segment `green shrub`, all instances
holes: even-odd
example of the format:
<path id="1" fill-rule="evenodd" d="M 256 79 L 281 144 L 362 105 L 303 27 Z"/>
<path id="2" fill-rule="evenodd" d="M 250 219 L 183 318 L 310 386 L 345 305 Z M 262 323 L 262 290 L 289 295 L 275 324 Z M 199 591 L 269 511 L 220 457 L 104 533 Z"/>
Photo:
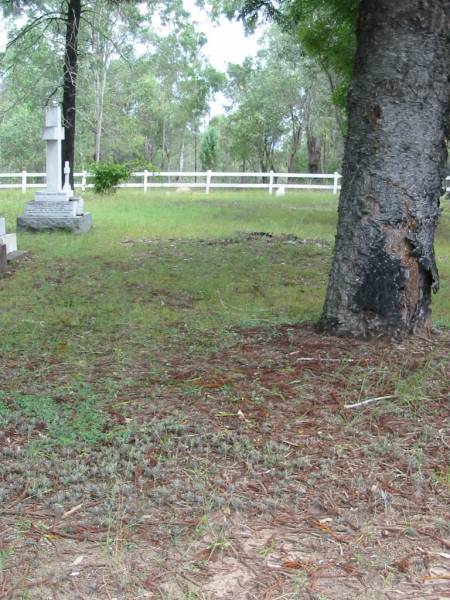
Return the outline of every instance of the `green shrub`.
<path id="1" fill-rule="evenodd" d="M 90 171 L 93 175 L 94 189 L 94 193 L 105 194 L 114 192 L 117 185 L 128 180 L 131 172 L 128 166 L 115 163 L 96 163 L 91 166 Z"/>
<path id="2" fill-rule="evenodd" d="M 208 170 L 212 170 L 218 162 L 218 148 L 219 136 L 218 131 L 214 126 L 209 126 L 207 130 L 202 137 L 200 152 L 200 158 L 202 169 Z"/>

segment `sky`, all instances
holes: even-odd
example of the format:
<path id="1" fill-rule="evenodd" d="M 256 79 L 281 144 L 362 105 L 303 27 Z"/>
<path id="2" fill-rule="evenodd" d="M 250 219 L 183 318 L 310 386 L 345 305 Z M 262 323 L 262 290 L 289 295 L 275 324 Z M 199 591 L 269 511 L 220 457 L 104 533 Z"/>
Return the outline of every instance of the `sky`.
<path id="1" fill-rule="evenodd" d="M 193 21 L 197 22 L 200 30 L 206 34 L 208 41 L 203 49 L 204 53 L 215 68 L 221 71 L 226 71 L 228 63 L 242 63 L 246 56 L 254 56 L 258 49 L 258 40 L 262 32 L 246 36 L 241 21 L 230 21 L 222 16 L 217 24 L 213 24 L 205 11 L 196 6 L 195 0 L 183 0 L 184 7 L 191 14 Z M 221 94 L 217 94 L 210 106 L 210 117 L 224 113 L 225 97 Z"/>
<path id="2" fill-rule="evenodd" d="M 195 0 L 182 0 L 186 9 L 192 16 L 193 20 L 199 24 L 199 28 L 206 34 L 208 41 L 204 48 L 204 52 L 214 67 L 219 70 L 225 71 L 228 63 L 241 63 L 246 56 L 256 54 L 259 35 L 257 34 L 246 36 L 244 30 L 242 23 L 238 21 L 229 21 L 226 17 L 221 17 L 218 24 L 212 24 L 206 12 L 195 5 Z"/>

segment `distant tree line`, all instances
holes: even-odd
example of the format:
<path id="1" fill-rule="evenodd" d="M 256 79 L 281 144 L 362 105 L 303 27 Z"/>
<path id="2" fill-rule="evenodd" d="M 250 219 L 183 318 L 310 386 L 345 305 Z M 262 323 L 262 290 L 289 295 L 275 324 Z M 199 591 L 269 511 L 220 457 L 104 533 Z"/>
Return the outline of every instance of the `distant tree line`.
<path id="1" fill-rule="evenodd" d="M 257 57 L 245 59 L 241 65 L 229 65 L 227 73 L 221 73 L 210 65 L 204 54 L 205 36 L 188 18 L 180 2 L 138 4 L 103 0 L 83 2 L 77 37 L 77 66 L 75 75 L 67 67 L 67 21 L 65 9 L 56 3 L 17 3 L 15 13 L 7 20 L 10 43 L 2 58 L 2 78 L 0 94 L 0 170 L 43 170 L 44 156 L 41 135 L 44 105 L 52 98 L 62 101 L 67 95 L 71 76 L 76 76 L 76 138 L 74 158 L 76 170 L 87 169 L 92 162 L 106 161 L 151 165 L 160 170 L 198 170 L 211 167 L 228 170 L 318 171 L 336 169 L 341 160 L 343 111 L 333 103 L 329 79 L 318 63 L 306 56 L 298 39 L 273 26 L 266 34 Z M 219 92 L 224 98 L 225 114 L 211 118 L 210 103 Z"/>

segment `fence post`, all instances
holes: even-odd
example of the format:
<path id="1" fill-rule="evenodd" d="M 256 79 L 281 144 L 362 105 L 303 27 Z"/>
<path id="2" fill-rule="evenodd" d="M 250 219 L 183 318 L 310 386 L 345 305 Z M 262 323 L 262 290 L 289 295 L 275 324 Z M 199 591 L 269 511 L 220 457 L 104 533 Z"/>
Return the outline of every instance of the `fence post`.
<path id="1" fill-rule="evenodd" d="M 338 172 L 334 172 L 333 190 L 333 194 L 336 195 L 337 195 L 338 191 L 338 182 L 339 174 Z"/>
<path id="2" fill-rule="evenodd" d="M 144 172 L 144 179 L 143 184 L 144 188 L 144 192 L 147 192 L 148 188 L 148 170 L 145 169 Z"/>
<path id="3" fill-rule="evenodd" d="M 269 185 L 269 194 L 271 195 L 273 192 L 274 173 L 274 171 L 272 170 L 270 170 Z"/>
<path id="4" fill-rule="evenodd" d="M 82 177 L 81 188 L 83 192 L 85 191 L 86 187 L 86 179 L 87 175 L 86 171 L 83 171 L 82 173 Z"/>
<path id="5" fill-rule="evenodd" d="M 207 171 L 206 180 L 206 194 L 209 194 L 211 182 L 211 177 L 212 173 L 211 170 L 209 170 Z"/>
<path id="6" fill-rule="evenodd" d="M 24 169 L 24 171 L 22 171 L 22 181 L 21 185 L 22 193 L 26 193 L 27 185 L 27 173 Z"/>

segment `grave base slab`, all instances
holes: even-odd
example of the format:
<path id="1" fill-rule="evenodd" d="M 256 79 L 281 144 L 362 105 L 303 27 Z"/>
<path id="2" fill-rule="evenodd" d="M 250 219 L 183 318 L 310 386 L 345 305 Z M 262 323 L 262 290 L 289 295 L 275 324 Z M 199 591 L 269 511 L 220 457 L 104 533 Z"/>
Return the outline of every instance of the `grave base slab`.
<path id="1" fill-rule="evenodd" d="M 11 253 L 7 255 L 7 262 L 11 263 L 14 262 L 18 261 L 23 258 L 29 255 L 27 254 L 30 254 L 26 251 L 17 250 L 17 251 Z"/>
<path id="2" fill-rule="evenodd" d="M 89 231 L 92 225 L 92 217 L 91 213 L 86 213 L 80 216 L 54 217 L 50 215 L 42 216 L 27 216 L 25 215 L 17 218 L 17 228 L 21 230 L 36 231 L 44 231 L 61 230 L 78 233 L 83 233 Z"/>

